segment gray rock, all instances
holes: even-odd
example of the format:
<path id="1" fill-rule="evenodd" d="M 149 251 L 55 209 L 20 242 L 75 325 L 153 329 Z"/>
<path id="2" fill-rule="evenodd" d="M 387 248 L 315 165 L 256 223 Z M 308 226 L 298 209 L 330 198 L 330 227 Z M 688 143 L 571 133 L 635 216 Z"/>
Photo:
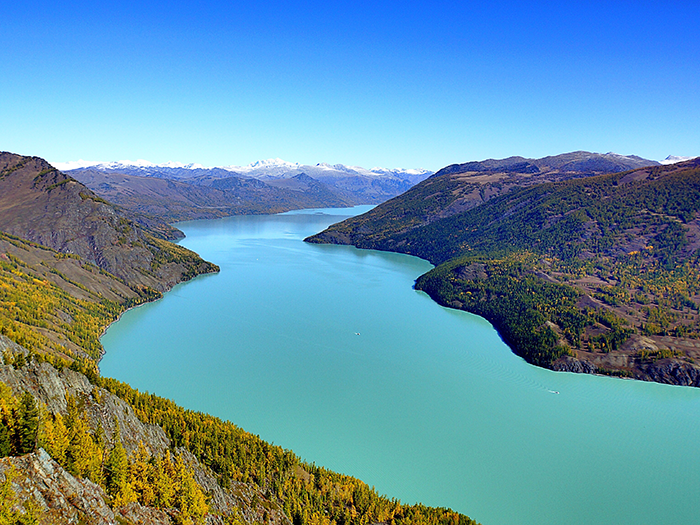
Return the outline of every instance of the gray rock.
<path id="1" fill-rule="evenodd" d="M 552 369 L 556 371 L 565 371 L 579 373 L 585 373 L 594 374 L 597 370 L 596 366 L 586 360 L 582 360 L 569 356 L 565 356 L 552 363 Z"/>
<path id="2" fill-rule="evenodd" d="M 39 402 L 45 406 L 48 412 L 65 414 L 67 410 L 67 396 L 73 396 L 84 408 L 90 419 L 92 429 L 101 425 L 108 440 L 114 435 L 117 421 L 119 424 L 122 443 L 128 454 L 137 449 L 142 442 L 152 455 L 161 453 L 170 447 L 170 441 L 160 427 L 141 422 L 130 405 L 111 393 L 90 383 L 84 375 L 67 368 L 59 370 L 48 363 L 35 363 L 32 362 L 17 370 L 11 365 L 0 364 L 0 380 L 9 386 L 17 397 L 26 391 L 30 392 Z M 4 336 L 0 335 L 0 351 L 26 354 L 26 350 L 12 342 Z"/>
<path id="3" fill-rule="evenodd" d="M 107 496 L 99 486 L 88 480 L 79 480 L 66 471 L 43 450 L 38 451 L 21 457 L 11 457 L 0 459 L 0 475 L 4 481 L 9 470 L 13 471 L 12 487 L 19 502 L 33 500 L 48 519 L 43 522 L 58 525 L 80 523 L 99 525 L 116 525 L 117 523 L 113 512 L 106 503 Z"/>
<path id="4" fill-rule="evenodd" d="M 691 364 L 675 359 L 662 359 L 651 364 L 644 368 L 648 377 L 643 379 L 669 384 L 700 387 L 700 368 Z"/>

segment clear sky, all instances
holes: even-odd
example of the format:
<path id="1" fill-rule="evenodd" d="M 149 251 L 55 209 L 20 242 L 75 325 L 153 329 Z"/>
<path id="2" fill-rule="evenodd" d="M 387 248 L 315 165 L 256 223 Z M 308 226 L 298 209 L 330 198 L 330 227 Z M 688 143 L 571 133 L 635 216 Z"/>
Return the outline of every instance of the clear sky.
<path id="1" fill-rule="evenodd" d="M 272 156 L 306 164 L 325 162 L 349 165 L 438 169 L 452 163 L 520 155 L 534 158 L 577 150 L 634 154 L 658 160 L 670 155 L 700 156 L 700 1 L 521 2 L 397 1 L 208 1 L 16 1 L 3 3 L 0 13 L 0 150 L 43 157 L 50 161 L 146 159 L 158 163 L 169 161 L 214 165 L 243 165 Z"/>

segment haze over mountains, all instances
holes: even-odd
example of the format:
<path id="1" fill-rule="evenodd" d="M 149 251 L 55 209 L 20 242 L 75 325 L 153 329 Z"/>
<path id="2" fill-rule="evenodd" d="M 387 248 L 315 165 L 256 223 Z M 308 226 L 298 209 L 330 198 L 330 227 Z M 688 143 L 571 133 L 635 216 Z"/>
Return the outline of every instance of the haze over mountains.
<path id="1" fill-rule="evenodd" d="M 205 167 L 199 164 L 168 163 L 157 165 L 146 161 L 97 163 L 81 161 L 59 164 L 64 171 L 103 197 L 129 210 L 171 222 L 181 220 L 213 218 L 243 214 L 278 213 L 301 208 L 342 207 L 360 204 L 377 204 L 401 193 L 433 173 L 427 170 L 389 169 L 376 168 L 369 170 L 363 168 L 323 164 L 308 166 L 286 162 L 279 159 L 270 159 L 242 167 Z"/>

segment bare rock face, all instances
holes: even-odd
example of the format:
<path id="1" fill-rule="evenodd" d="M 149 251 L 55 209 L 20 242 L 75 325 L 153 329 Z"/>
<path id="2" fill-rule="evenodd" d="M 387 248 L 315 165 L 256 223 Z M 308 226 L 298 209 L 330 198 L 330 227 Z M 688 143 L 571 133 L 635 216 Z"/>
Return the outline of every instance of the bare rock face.
<path id="1" fill-rule="evenodd" d="M 684 362 L 677 359 L 662 359 L 648 366 L 644 370 L 650 380 L 662 383 L 679 385 L 700 387 L 700 368 L 689 363 Z"/>
<path id="2" fill-rule="evenodd" d="M 137 524 L 160 525 L 172 525 L 173 521 L 170 515 L 166 512 L 162 510 L 149 507 L 145 507 L 136 502 L 133 502 L 116 510 L 117 515 L 130 523 Z"/>
<path id="3" fill-rule="evenodd" d="M 88 480 L 79 480 L 67 472 L 42 449 L 20 457 L 11 457 L 0 459 L 0 474 L 3 482 L 9 473 L 17 502 L 33 500 L 43 515 L 42 523 L 63 524 L 84 523 L 94 525 L 112 525 L 117 523 L 113 512 L 106 503 L 107 496 L 99 486 Z"/>
<path id="4" fill-rule="evenodd" d="M 67 368 L 60 370 L 45 362 L 43 363 L 29 363 L 17 370 L 11 365 L 0 364 L 0 380 L 10 387 L 16 396 L 28 390 L 49 412 L 66 414 L 67 408 L 67 396 L 72 396 L 83 406 L 90 419 L 93 429 L 99 424 L 105 430 L 105 436 L 109 439 L 113 436 L 118 421 L 122 443 L 128 454 L 137 449 L 142 442 L 152 454 L 163 453 L 170 445 L 170 441 L 160 427 L 144 423 L 139 420 L 131 406 L 113 394 L 90 383 L 84 375 Z M 23 353 L 27 354 L 26 350 L 0 334 L 0 352 Z"/>
<path id="5" fill-rule="evenodd" d="M 594 374 L 597 370 L 596 366 L 586 360 L 580 360 L 576 358 L 568 356 L 564 356 L 556 361 L 552 364 L 552 369 L 556 371 L 562 371 L 578 373 L 585 373 Z"/>

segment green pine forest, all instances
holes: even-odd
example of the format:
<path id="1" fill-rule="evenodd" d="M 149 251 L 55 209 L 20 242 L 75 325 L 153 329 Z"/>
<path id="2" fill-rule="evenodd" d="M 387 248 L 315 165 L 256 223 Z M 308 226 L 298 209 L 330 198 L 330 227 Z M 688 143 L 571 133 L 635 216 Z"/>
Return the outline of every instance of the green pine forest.
<path id="1" fill-rule="evenodd" d="M 306 241 L 348 243 L 363 248 L 393 251 L 418 256 L 437 266 L 417 280 L 415 288 L 425 291 L 440 304 L 478 314 L 491 322 L 514 352 L 535 365 L 554 368 L 572 358 L 596 364 L 596 373 L 660 380 L 647 371 L 661 360 L 672 360 L 679 366 L 700 367 L 700 354 L 692 340 L 700 339 L 700 170 L 697 160 L 684 163 L 519 187 L 501 188 L 500 174 L 439 173 L 366 214 L 339 223 Z M 627 362 L 622 365 L 606 357 L 615 353 Z M 481 195 L 480 203 L 475 205 L 474 196 Z"/>

